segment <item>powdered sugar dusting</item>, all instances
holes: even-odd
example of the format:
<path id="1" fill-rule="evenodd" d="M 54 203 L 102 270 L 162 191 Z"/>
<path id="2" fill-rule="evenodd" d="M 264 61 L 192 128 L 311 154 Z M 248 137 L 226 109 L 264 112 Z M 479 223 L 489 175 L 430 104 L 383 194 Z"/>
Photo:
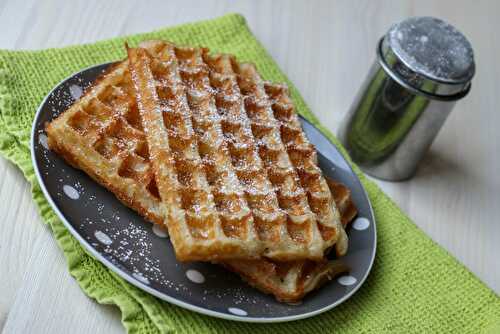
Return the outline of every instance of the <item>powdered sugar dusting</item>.
<path id="1" fill-rule="evenodd" d="M 127 223 L 121 222 L 117 226 L 115 222 L 121 220 L 121 216 L 114 214 L 111 220 L 103 218 L 98 220 L 86 219 L 81 223 L 82 228 L 91 228 L 96 230 L 95 235 L 103 248 L 102 252 L 113 264 L 127 269 L 132 271 L 135 278 L 141 281 L 155 282 L 161 285 L 173 287 L 175 284 L 168 280 L 160 267 L 160 260 L 152 256 L 152 244 L 151 235 L 146 231 L 142 225 L 138 225 L 131 221 Z M 92 243 L 95 248 L 100 244 Z M 139 274 L 143 279 L 138 278 Z"/>

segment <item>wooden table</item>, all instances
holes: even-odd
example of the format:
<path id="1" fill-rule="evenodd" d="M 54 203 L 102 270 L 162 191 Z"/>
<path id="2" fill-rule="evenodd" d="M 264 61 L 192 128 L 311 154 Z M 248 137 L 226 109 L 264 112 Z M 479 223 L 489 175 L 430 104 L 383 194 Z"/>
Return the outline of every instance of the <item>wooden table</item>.
<path id="1" fill-rule="evenodd" d="M 334 131 L 348 108 L 373 59 L 376 40 L 393 24 L 408 16 L 429 15 L 440 17 L 457 26 L 472 42 L 476 54 L 477 72 L 470 95 L 458 103 L 414 178 L 404 183 L 377 182 L 427 234 L 446 249 L 491 288 L 500 294 L 500 111 L 500 46 L 499 42 L 500 26 L 500 3 L 495 1 L 348 1 L 176 1 L 20 1 L 9 0 L 0 2 L 0 48 L 21 49 L 35 49 L 83 43 L 111 37 L 150 30 L 180 23 L 215 17 L 230 12 L 239 12 L 245 15 L 252 30 L 299 89 L 311 108 L 326 126 Z M 115 307 L 99 305 L 84 295 L 68 272 L 66 262 L 48 228 L 42 224 L 31 197 L 29 186 L 18 169 L 7 161 L 0 159 L 0 328 L 5 333 L 123 333 L 119 312 Z"/>

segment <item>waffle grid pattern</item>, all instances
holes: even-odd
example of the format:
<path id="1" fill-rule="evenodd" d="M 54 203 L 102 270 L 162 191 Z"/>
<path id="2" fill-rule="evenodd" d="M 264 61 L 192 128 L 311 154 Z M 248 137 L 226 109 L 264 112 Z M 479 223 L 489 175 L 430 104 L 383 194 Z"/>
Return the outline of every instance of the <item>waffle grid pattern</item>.
<path id="1" fill-rule="evenodd" d="M 158 202 L 159 196 L 157 186 L 150 167 L 148 147 L 143 132 L 131 86 L 130 77 L 126 61 L 110 69 L 103 79 L 83 96 L 78 103 L 74 105 L 47 126 L 48 145 L 72 164 L 85 171 L 100 183 L 114 192 L 121 201 L 135 209 L 152 221 L 159 223 L 163 222 L 161 206 Z"/>
<path id="2" fill-rule="evenodd" d="M 167 223 L 178 258 L 182 260 L 216 260 L 265 256 L 278 260 L 321 259 L 325 249 L 335 243 L 339 232 L 326 235 L 329 239 L 324 242 L 317 223 L 340 224 L 329 189 L 323 189 L 313 186 L 327 184 L 318 168 L 312 170 L 315 174 L 301 172 L 314 161 L 299 162 L 301 157 L 295 155 L 295 166 L 289 157 L 296 146 L 289 142 L 288 151 L 282 141 L 279 123 L 275 118 L 262 83 L 254 70 L 249 78 L 232 72 L 233 67 L 243 73 L 250 73 L 251 65 L 245 63 L 243 71 L 231 56 L 223 55 L 209 56 L 208 50 L 200 48 L 183 48 L 159 41 L 147 41 L 139 49 L 129 49 L 130 66 L 148 140 L 161 197 L 167 212 L 177 207 L 181 210 L 175 215 L 167 214 Z M 158 173 L 167 168 L 169 156 L 173 158 L 173 167 L 163 176 Z M 300 125 L 295 130 L 305 138 Z M 314 205 L 315 212 L 311 211 L 309 201 Z M 309 144 L 307 148 L 314 153 L 314 148 Z M 181 198 L 181 205 L 174 201 Z M 193 207 L 199 208 L 195 213 Z"/>
<path id="3" fill-rule="evenodd" d="M 198 72 L 181 70 L 176 53 L 182 53 L 171 45 L 154 43 L 148 46 L 150 53 L 143 49 L 129 49 L 130 66 L 143 123 L 150 150 L 157 182 L 160 190 L 160 196 L 166 208 L 166 220 L 177 257 L 181 260 L 214 260 L 226 258 L 255 258 L 260 256 L 258 239 L 254 236 L 253 218 L 244 198 L 244 194 L 230 163 L 220 129 L 210 113 L 210 109 L 203 98 L 207 93 L 199 90 L 193 91 L 193 79 Z M 185 83 L 182 76 L 188 79 Z M 194 108 L 189 107 L 196 104 Z"/>

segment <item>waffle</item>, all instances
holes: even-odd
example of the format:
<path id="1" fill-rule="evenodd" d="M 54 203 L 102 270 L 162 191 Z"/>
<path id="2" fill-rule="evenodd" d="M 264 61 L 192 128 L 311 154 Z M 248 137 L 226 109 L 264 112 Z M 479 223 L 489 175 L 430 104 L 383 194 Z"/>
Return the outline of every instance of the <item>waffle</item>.
<path id="1" fill-rule="evenodd" d="M 276 262 L 266 259 L 258 260 L 234 261 L 228 261 L 222 264 L 226 268 L 240 275 L 248 283 L 265 293 L 271 294 L 275 296 L 277 300 L 290 303 L 295 303 L 299 301 L 308 293 L 316 289 L 336 276 L 349 270 L 340 260 L 328 260 L 324 259 L 318 262 L 307 260 L 288 262 Z M 357 214 L 357 210 L 352 200 L 350 190 L 343 185 L 327 178 L 327 182 L 339 211 L 343 229 L 352 221 Z"/>
<path id="2" fill-rule="evenodd" d="M 280 128 L 271 111 L 268 118 L 259 117 L 258 103 L 247 107 L 240 93 L 230 94 L 205 61 L 209 59 L 206 49 L 182 48 L 160 41 L 150 41 L 140 48 L 129 50 L 129 64 L 151 156 L 161 199 L 166 209 L 166 220 L 177 256 L 181 260 L 217 260 L 231 258 L 247 258 L 264 256 L 278 260 L 321 259 L 325 249 L 337 242 L 338 230 L 331 234 L 327 244 L 323 239 L 317 224 L 335 224 L 334 205 L 327 187 L 327 197 L 317 198 L 315 184 L 307 180 L 312 174 L 302 173 L 303 165 L 294 166 L 289 156 L 294 150 L 286 147 L 281 140 Z M 315 176 L 324 180 L 319 171 Z M 199 209 L 194 213 L 193 205 Z M 331 214 L 326 218 L 324 212 Z"/>
<path id="3" fill-rule="evenodd" d="M 210 83 L 215 90 L 215 98 L 217 109 L 222 120 L 224 133 L 229 140 L 230 151 L 241 182 L 245 187 L 247 198 L 254 212 L 267 213 L 267 217 L 278 214 L 276 218 L 258 219 L 257 228 L 262 239 L 268 241 L 265 247 L 268 251 L 265 255 L 271 258 L 285 259 L 296 258 L 302 242 L 312 248 L 313 253 L 322 255 L 325 247 L 316 223 L 316 218 L 310 209 L 304 192 L 300 185 L 283 146 L 278 146 L 272 153 L 268 152 L 273 148 L 269 142 L 263 148 L 261 138 L 256 135 L 258 130 L 249 119 L 244 103 L 243 97 L 238 86 L 236 76 L 230 72 L 231 66 L 231 59 L 228 55 L 210 56 L 204 51 L 203 58 L 208 66 L 210 74 Z M 272 155 L 273 162 L 267 158 Z M 270 167 L 274 161 L 275 168 Z M 280 239 L 286 239 L 283 244 Z"/>
<path id="4" fill-rule="evenodd" d="M 146 42 L 142 48 L 130 51 L 135 62 L 125 61 L 115 66 L 71 108 L 47 126 L 50 147 L 112 191 L 127 205 L 139 211 L 150 220 L 158 222 L 165 216 L 177 254 L 180 260 L 218 260 L 226 258 L 250 258 L 262 255 L 276 260 L 321 259 L 324 250 L 334 244 L 342 246 L 345 234 L 339 226 L 338 213 L 322 175 L 315 163 L 315 151 L 303 134 L 285 88 L 263 83 L 251 64 L 238 65 L 230 55 L 209 56 L 206 49 L 179 48 L 165 42 Z M 135 100 L 136 92 L 142 112 L 142 122 Z M 155 90 L 147 85 L 155 82 Z M 299 139 L 291 141 L 292 133 Z M 129 66 L 134 73 L 130 75 Z"/>
<path id="5" fill-rule="evenodd" d="M 185 182 L 167 178 L 176 188 L 161 189 L 157 184 L 153 165 L 158 157 L 152 154 L 138 109 L 127 59 L 113 66 L 72 106 L 55 120 L 46 126 L 49 147 L 64 157 L 71 165 L 82 170 L 111 191 L 126 205 L 137 211 L 148 220 L 164 226 L 166 212 L 185 210 L 182 201 L 174 202 L 181 197 L 168 197 L 173 189 L 180 189 Z M 203 49 L 181 49 L 168 45 L 177 58 L 178 73 L 175 77 L 190 83 L 188 87 L 200 88 L 195 84 L 200 77 L 205 90 L 209 91 L 208 82 L 212 87 L 214 98 L 209 100 L 210 118 L 219 119 L 216 125 L 203 123 L 203 108 L 197 109 L 205 100 L 193 92 L 187 92 L 187 104 L 192 112 L 191 133 L 204 126 L 221 127 L 226 147 L 215 150 L 208 147 L 200 151 L 200 139 L 198 145 L 198 157 L 194 149 L 190 148 L 196 158 L 205 159 L 218 151 L 224 152 L 224 160 L 229 155 L 236 175 L 245 194 L 246 203 L 241 200 L 241 212 L 252 211 L 253 224 L 267 255 L 280 254 L 280 247 L 271 247 L 276 233 L 288 232 L 293 221 L 289 216 L 291 209 L 283 204 L 286 199 L 281 188 L 275 186 L 268 174 L 276 173 L 266 164 L 268 153 L 260 137 L 254 138 L 254 132 L 259 130 L 248 116 L 248 101 L 243 95 L 250 90 L 240 90 L 241 78 L 233 70 L 237 65 L 229 55 L 211 56 Z M 273 293 L 279 300 L 292 301 L 297 300 L 339 271 L 343 267 L 322 259 L 318 262 L 295 259 L 291 262 L 272 262 L 264 258 L 258 260 L 236 261 L 224 260 L 225 266 L 238 273 L 253 285 L 268 293 Z M 343 225 L 356 214 L 349 192 L 345 187 L 331 183 L 330 187 L 341 214 Z M 214 164 L 204 163 L 205 174 L 199 170 L 198 185 L 213 182 L 208 179 L 216 174 Z M 152 55 L 158 55 L 158 42 L 150 42 L 142 45 L 149 50 L 147 57 L 151 62 Z M 274 110 L 280 101 L 266 82 L 263 87 L 269 95 Z M 178 169 L 179 162 L 159 157 L 167 164 L 161 164 L 162 168 Z M 320 228 L 325 244 L 331 244 L 335 233 L 328 235 Z M 165 197 L 175 203 L 171 206 L 160 199 L 161 190 L 168 192 Z M 232 182 L 233 192 L 241 199 L 241 192 L 237 182 Z M 189 71 L 194 64 L 208 70 L 208 78 L 205 71 Z M 302 173 L 299 168 L 292 178 L 295 183 L 307 184 L 296 178 Z M 150 75 L 160 70 L 161 62 L 148 66 L 154 68 Z M 234 163 L 242 156 L 240 151 L 245 151 L 243 163 Z M 271 225 L 267 226 L 262 222 L 266 218 Z M 190 119 L 182 119 L 187 127 Z M 213 204 L 208 207 L 213 214 Z M 213 112 L 213 104 L 219 116 Z M 280 86 L 283 93 L 288 93 Z"/>
<path id="6" fill-rule="evenodd" d="M 133 92 L 127 62 L 122 62 L 113 66 L 97 80 L 95 84 L 74 104 L 57 118 L 46 126 L 49 147 L 60 155 L 73 166 L 82 170 L 113 193 L 126 205 L 132 208 L 151 221 L 163 224 L 163 214 L 162 205 L 159 201 L 158 190 L 149 161 L 149 153 Z"/>
<path id="7" fill-rule="evenodd" d="M 150 156 L 161 199 L 165 206 L 165 219 L 178 260 L 214 260 L 229 257 L 239 257 L 248 258 L 260 256 L 259 243 L 253 227 L 253 217 L 248 207 L 242 190 L 227 154 L 221 131 L 216 127 L 217 123 L 211 121 L 210 109 L 200 101 L 206 92 L 198 91 L 199 96 L 190 93 L 190 89 L 182 80 L 175 54 L 174 48 L 168 46 L 160 51 L 156 57 L 152 57 L 143 49 L 129 49 L 129 65 L 144 129 L 150 151 Z M 189 108 L 193 103 L 198 103 L 197 108 Z"/>
<path id="8" fill-rule="evenodd" d="M 204 54 L 211 71 L 212 84 L 217 88 L 222 100 L 227 101 L 224 107 L 224 113 L 236 114 L 235 119 L 241 112 L 240 101 L 243 101 L 252 131 L 259 144 L 259 153 L 271 180 L 278 191 L 280 202 L 291 217 L 298 221 L 310 222 L 306 217 L 310 217 L 310 210 L 314 213 L 320 233 L 324 242 L 323 247 L 328 248 L 335 244 L 338 256 L 344 255 L 347 250 L 347 236 L 340 222 L 339 215 L 326 181 L 317 165 L 317 155 L 313 146 L 309 142 L 303 131 L 286 86 L 273 84 L 263 81 L 253 65 L 247 63 L 239 65 L 231 55 L 220 55 L 212 56 Z M 289 224 L 289 226 L 304 226 L 297 224 Z"/>

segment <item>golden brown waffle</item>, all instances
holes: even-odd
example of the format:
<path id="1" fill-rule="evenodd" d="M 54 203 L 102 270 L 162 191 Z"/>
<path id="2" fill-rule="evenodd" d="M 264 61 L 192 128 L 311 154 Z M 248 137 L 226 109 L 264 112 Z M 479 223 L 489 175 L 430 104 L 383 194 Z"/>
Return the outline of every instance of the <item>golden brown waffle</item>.
<path id="1" fill-rule="evenodd" d="M 129 63 L 145 134 L 148 142 L 152 164 L 161 199 L 165 206 L 165 219 L 178 260 L 212 260 L 228 258 L 255 258 L 260 256 L 260 244 L 253 227 L 253 218 L 229 159 L 226 155 L 222 133 L 211 120 L 209 106 L 202 105 L 195 108 L 189 108 L 192 104 L 199 101 L 206 92 L 198 91 L 194 98 L 190 88 L 183 82 L 176 59 L 174 47 L 165 44 L 153 57 L 144 49 L 129 49 Z M 154 45 L 150 50 L 152 54 L 156 49 Z M 210 170 L 205 170 L 205 165 L 209 166 Z"/>
<path id="2" fill-rule="evenodd" d="M 74 104 L 46 127 L 49 147 L 61 155 L 72 165 L 84 171 L 102 185 L 110 190 L 123 202 L 128 206 L 134 209 L 149 220 L 162 224 L 163 214 L 155 181 L 150 167 L 148 147 L 145 139 L 136 105 L 127 62 L 122 62 L 117 65 L 113 66 Z"/>
<path id="3" fill-rule="evenodd" d="M 167 223 L 178 258 L 182 260 L 212 260 L 232 258 L 250 258 L 262 255 L 278 260 L 305 259 L 321 259 L 325 249 L 335 243 L 336 239 L 325 244 L 318 228 L 318 222 L 333 224 L 335 217 L 318 216 L 325 211 L 333 212 L 334 205 L 327 187 L 327 200 L 319 203 L 307 180 L 303 180 L 308 192 L 302 187 L 300 178 L 282 142 L 278 123 L 269 108 L 269 118 L 248 119 L 250 107 L 245 109 L 241 95 L 229 94 L 220 86 L 215 99 L 212 92 L 217 83 L 216 76 L 209 80 L 209 66 L 204 62 L 205 49 L 180 48 L 166 42 L 149 42 L 141 48 L 129 50 L 130 68 L 150 149 L 160 195 L 166 209 Z M 193 205 L 204 208 L 202 213 L 190 209 Z M 309 201 L 314 205 L 315 212 L 311 211 Z M 324 180 L 320 172 L 316 175 Z"/>
<path id="4" fill-rule="evenodd" d="M 154 223 L 163 224 L 166 209 L 159 199 L 159 191 L 152 173 L 150 154 L 137 108 L 128 70 L 128 61 L 124 61 L 110 69 L 83 97 L 68 110 L 47 126 L 50 147 L 59 153 L 72 165 L 83 170 L 112 192 L 127 205 Z M 225 265 L 243 276 L 248 281 L 265 292 L 272 293 L 282 300 L 292 301 L 298 299 L 338 271 L 339 267 L 328 262 L 296 261 L 289 263 L 274 263 L 268 260 L 261 259 L 241 262 L 234 261 Z M 226 140 L 232 161 L 239 144 L 253 143 L 251 163 L 262 164 L 251 134 L 252 129 L 244 107 L 234 73 L 225 73 L 224 66 L 220 68 L 220 59 L 225 59 L 222 63 L 227 65 L 228 56 L 209 57 L 205 51 L 202 55 L 210 69 L 210 82 L 216 90 L 215 104 L 221 117 L 221 124 L 225 137 L 234 137 L 230 142 Z M 262 204 L 256 201 L 261 193 L 267 195 L 263 198 L 273 198 L 272 192 L 260 191 L 270 189 L 266 169 L 261 170 L 264 182 L 250 170 L 251 164 L 235 168 L 237 176 L 246 175 L 264 188 L 250 189 L 247 183 L 241 183 L 252 211 L 261 210 L 267 213 L 263 208 L 276 208 L 276 202 Z M 352 204 L 348 190 L 341 188 L 331 188 L 342 213 L 348 212 L 341 217 L 343 222 L 349 220 L 356 211 Z M 179 57 L 182 71 L 183 61 L 191 62 L 193 49 L 187 49 L 186 57 Z M 242 119 L 242 125 L 235 128 L 232 124 L 234 119 Z M 196 61 L 200 61 L 199 54 L 196 50 Z M 235 104 L 229 103 L 232 99 L 240 102 Z M 153 44 L 146 44 L 147 48 L 151 48 Z"/>
<path id="5" fill-rule="evenodd" d="M 279 136 L 275 136 L 278 140 L 274 148 L 258 135 L 259 129 L 253 125 L 248 116 L 235 74 L 231 72 L 231 57 L 227 55 L 210 56 L 205 52 L 203 56 L 210 70 L 210 83 L 215 90 L 216 102 L 219 114 L 222 118 L 224 132 L 228 140 L 235 168 L 237 168 L 241 183 L 245 185 L 248 200 L 255 213 L 261 213 L 256 225 L 262 239 L 268 241 L 266 245 L 267 252 L 266 256 L 277 259 L 296 259 L 301 249 L 300 245 L 310 247 L 312 253 L 322 255 L 325 246 L 317 228 L 316 219 L 309 207 L 305 193 L 301 188 L 294 170 L 290 163 L 284 147 L 279 143 Z M 260 146 L 265 142 L 265 147 Z M 263 160 L 268 164 L 264 165 Z"/>
<path id="6" fill-rule="evenodd" d="M 303 187 L 307 190 L 311 207 L 318 218 L 320 231 L 328 247 L 334 244 L 338 256 L 344 255 L 347 251 L 348 241 L 345 231 L 340 223 L 339 214 L 336 209 L 335 205 L 329 205 L 333 201 L 329 187 L 318 166 L 317 153 L 313 145 L 308 140 L 303 131 L 297 115 L 294 110 L 294 106 L 289 96 L 288 88 L 284 85 L 270 83 L 266 82 L 264 86 L 270 100 L 273 112 L 276 118 L 280 123 L 280 127 L 282 139 L 286 146 L 289 155 L 300 176 Z"/>
<path id="7" fill-rule="evenodd" d="M 223 101 L 224 113 L 229 114 L 229 118 L 242 113 L 241 105 L 244 100 L 244 112 L 248 116 L 253 135 L 258 142 L 260 157 L 264 163 L 270 179 L 278 190 L 278 196 L 282 205 L 293 220 L 295 224 L 289 224 L 289 231 L 295 231 L 297 226 L 301 226 L 300 235 L 304 234 L 304 225 L 309 226 L 310 209 L 314 212 L 317 225 L 324 241 L 323 246 L 327 248 L 335 244 L 338 255 L 344 255 L 347 250 L 347 236 L 340 222 L 339 215 L 327 184 L 317 164 L 317 155 L 315 149 L 309 142 L 303 131 L 291 100 L 288 95 L 288 89 L 283 85 L 275 85 L 264 82 L 252 64 L 238 64 L 231 55 L 210 56 L 206 53 L 205 58 L 211 70 L 211 76 L 213 85 L 221 96 L 219 99 Z M 316 229 L 312 226 L 311 232 L 316 234 Z"/>
<path id="8" fill-rule="evenodd" d="M 143 86 L 138 91 L 141 110 L 146 110 L 140 122 L 125 62 L 119 65 L 102 79 L 100 83 L 47 128 L 50 146 L 115 192 L 128 206 L 141 207 L 135 202 L 142 201 L 148 207 L 153 205 L 152 197 L 163 199 L 163 203 L 147 212 L 157 214 L 150 220 L 158 220 L 160 209 L 165 211 L 178 257 L 184 260 L 215 260 L 225 258 L 249 258 L 264 255 L 274 259 L 284 260 L 305 258 L 320 259 L 324 250 L 343 236 L 331 195 L 315 162 L 315 151 L 303 134 L 284 87 L 264 84 L 251 64 L 239 65 L 228 55 L 210 57 L 204 49 L 179 48 L 165 42 L 146 42 L 141 49 L 130 51 L 141 54 L 136 58 L 134 81 Z M 79 145 L 66 145 L 65 133 Z M 110 171 L 97 173 L 93 163 Z M 132 183 L 145 180 L 148 184 L 143 188 Z M 155 83 L 155 90 L 147 85 Z M 85 152 L 77 148 L 85 145 Z M 293 142 L 291 132 L 297 138 Z"/>
<path id="9" fill-rule="evenodd" d="M 309 292 L 318 288 L 323 284 L 340 274 L 349 270 L 340 260 L 329 261 L 325 259 L 317 262 L 308 260 L 285 262 L 276 262 L 266 259 L 258 260 L 234 261 L 223 262 L 223 266 L 238 274 L 251 285 L 266 293 L 272 294 L 280 301 L 292 303 L 299 301 Z M 352 221 L 357 214 L 357 210 L 352 200 L 351 193 L 349 189 L 343 185 L 332 180 L 326 180 L 339 211 L 343 229 Z"/>

